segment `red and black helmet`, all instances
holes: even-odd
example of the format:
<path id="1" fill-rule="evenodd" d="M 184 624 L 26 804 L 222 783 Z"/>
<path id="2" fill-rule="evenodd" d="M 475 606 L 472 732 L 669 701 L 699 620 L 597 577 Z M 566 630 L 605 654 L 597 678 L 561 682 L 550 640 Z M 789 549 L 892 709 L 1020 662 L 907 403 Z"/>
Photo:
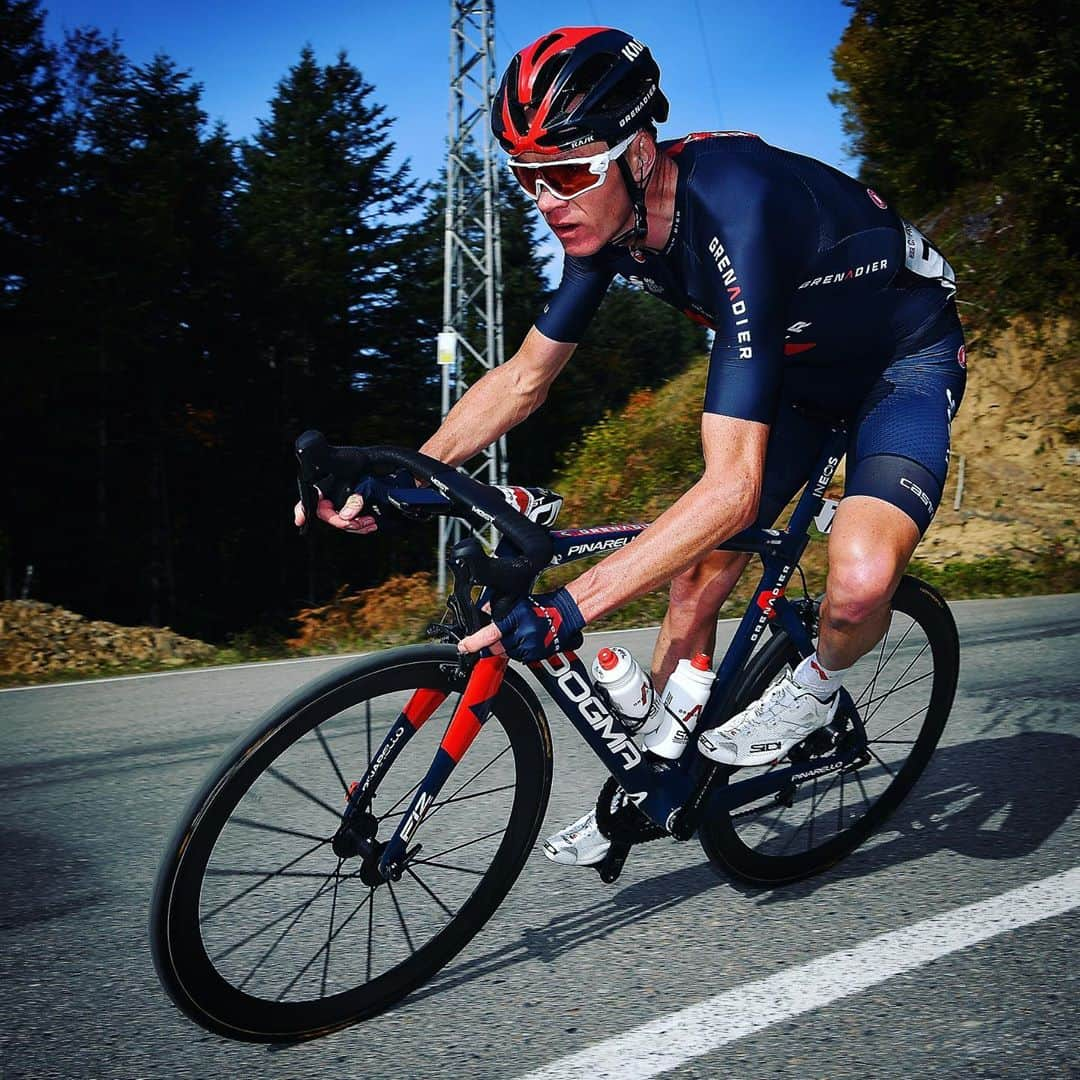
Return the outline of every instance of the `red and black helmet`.
<path id="1" fill-rule="evenodd" d="M 501 145 L 512 157 L 528 152 L 554 154 L 596 140 L 613 145 L 651 123 L 662 123 L 668 116 L 668 101 L 659 88 L 660 71 L 646 46 L 622 30 L 599 27 L 572 27 L 553 30 L 517 53 L 509 64 L 494 99 L 491 114 L 492 130 Z"/>

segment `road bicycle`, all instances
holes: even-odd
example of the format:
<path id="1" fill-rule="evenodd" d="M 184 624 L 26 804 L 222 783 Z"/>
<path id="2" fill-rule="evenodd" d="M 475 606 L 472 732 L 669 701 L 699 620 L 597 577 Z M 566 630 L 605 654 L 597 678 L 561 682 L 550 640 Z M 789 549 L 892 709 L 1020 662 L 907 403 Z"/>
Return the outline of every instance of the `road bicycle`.
<path id="1" fill-rule="evenodd" d="M 448 514 L 501 537 L 490 556 L 472 535 L 454 546 L 447 559 L 455 577 L 446 618 L 428 633 L 443 642 L 396 648 L 344 662 L 271 709 L 226 755 L 185 810 L 160 869 L 152 902 L 151 935 L 155 963 L 164 987 L 180 1009 L 205 1028 L 239 1040 L 292 1041 L 311 1038 L 375 1015 L 426 982 L 465 946 L 499 907 L 532 851 L 544 818 L 552 776 L 552 740 L 539 697 L 504 655 L 460 656 L 454 643 L 525 592 L 545 569 L 629 544 L 648 525 L 635 523 L 551 530 L 561 499 L 543 489 L 495 489 L 423 455 L 398 448 L 331 448 L 317 431 L 297 440 L 301 494 L 309 522 L 315 520 L 316 490 L 355 490 L 380 514 Z M 958 670 L 958 638 L 953 617 L 941 596 L 927 584 L 905 576 L 895 593 L 888 633 L 848 676 L 834 720 L 767 767 L 735 768 L 711 763 L 691 747 L 676 761 L 654 759 L 641 749 L 573 650 L 527 666 L 611 774 L 596 803 L 600 824 L 613 843 L 598 871 L 605 882 L 615 881 L 632 846 L 665 837 L 684 842 L 696 836 L 715 869 L 771 887 L 825 870 L 868 838 L 905 797 L 931 757 L 952 706 Z M 837 504 L 824 494 L 845 450 L 846 431 L 835 425 L 785 530 L 750 528 L 720 546 L 761 556 L 762 577 L 719 668 L 699 728 L 716 726 L 760 696 L 775 679 L 814 649 L 819 600 L 785 595 L 815 525 L 826 533 Z"/>

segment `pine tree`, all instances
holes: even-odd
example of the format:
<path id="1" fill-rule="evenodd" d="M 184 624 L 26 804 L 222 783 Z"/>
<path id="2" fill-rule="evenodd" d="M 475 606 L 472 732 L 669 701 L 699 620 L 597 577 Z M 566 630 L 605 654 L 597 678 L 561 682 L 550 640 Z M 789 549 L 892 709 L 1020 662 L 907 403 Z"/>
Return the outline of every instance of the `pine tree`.
<path id="1" fill-rule="evenodd" d="M 43 41 L 43 13 L 36 0 L 0 0 L 0 354 L 0 426 L 7 464 L 0 496 L 4 508 L 0 536 L 0 589 L 5 597 L 19 594 L 26 565 L 39 559 L 34 547 L 15 532 L 27 509 L 24 490 L 41 452 L 42 425 L 46 419 L 50 304 L 45 280 L 64 168 L 70 152 L 70 132 L 63 116 L 55 52 Z"/>

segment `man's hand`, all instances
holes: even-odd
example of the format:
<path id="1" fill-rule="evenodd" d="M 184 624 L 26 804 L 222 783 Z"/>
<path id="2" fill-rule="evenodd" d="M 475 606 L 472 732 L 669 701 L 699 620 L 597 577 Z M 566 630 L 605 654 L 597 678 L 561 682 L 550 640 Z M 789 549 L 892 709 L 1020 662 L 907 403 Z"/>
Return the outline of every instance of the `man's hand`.
<path id="1" fill-rule="evenodd" d="M 504 651 L 514 659 L 526 662 L 533 662 L 564 651 L 580 647 L 582 639 L 580 631 L 586 623 L 572 595 L 565 587 L 555 592 L 523 597 L 506 615 L 459 642 L 459 652 L 472 653 L 486 647 L 497 653 Z"/>
<path id="2" fill-rule="evenodd" d="M 363 499 L 358 493 L 350 495 L 339 511 L 329 499 L 323 498 L 320 491 L 320 496 L 317 506 L 317 517 L 322 521 L 343 531 L 364 535 L 376 531 L 377 527 L 376 519 L 370 515 L 362 515 Z M 298 527 L 302 527 L 306 520 L 301 501 L 294 506 L 294 524 Z"/>

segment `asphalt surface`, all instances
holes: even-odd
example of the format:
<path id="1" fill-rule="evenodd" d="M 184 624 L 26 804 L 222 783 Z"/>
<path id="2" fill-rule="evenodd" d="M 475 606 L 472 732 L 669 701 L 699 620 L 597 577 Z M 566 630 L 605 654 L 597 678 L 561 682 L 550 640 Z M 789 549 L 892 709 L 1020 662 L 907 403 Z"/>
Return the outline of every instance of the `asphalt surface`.
<path id="1" fill-rule="evenodd" d="M 963 650 L 958 697 L 940 748 L 921 782 L 879 836 L 827 873 L 782 889 L 749 888 L 714 874 L 697 843 L 659 842 L 635 849 L 618 883 L 604 887 L 592 871 L 555 867 L 535 852 L 502 908 L 460 956 L 430 983 L 387 1014 L 320 1040 L 282 1048 L 230 1042 L 190 1024 L 157 985 L 148 949 L 147 912 L 156 868 L 177 816 L 221 752 L 275 701 L 341 660 L 267 665 L 0 693 L 0 976 L 4 1006 L 0 1037 L 0 1076 L 14 1077 L 427 1076 L 515 1077 L 530 1072 L 697 1001 L 1080 865 L 1076 808 L 1080 792 L 1080 596 L 955 603 Z M 1079 908 L 975 944 L 700 1056 L 668 1074 L 690 1077 L 1080 1076 L 1075 1010 Z M 594 797 L 603 773 L 565 720 L 549 708 L 557 769 L 543 835 L 577 817 Z M 616 638 L 645 659 L 652 634 L 642 630 Z"/>

